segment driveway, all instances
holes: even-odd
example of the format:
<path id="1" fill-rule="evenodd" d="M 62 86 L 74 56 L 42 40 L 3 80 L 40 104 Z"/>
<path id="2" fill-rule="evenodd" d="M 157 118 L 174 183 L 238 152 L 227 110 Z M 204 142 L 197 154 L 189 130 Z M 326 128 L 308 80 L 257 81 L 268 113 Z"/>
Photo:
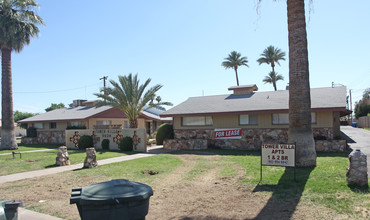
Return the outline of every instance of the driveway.
<path id="1" fill-rule="evenodd" d="M 367 155 L 367 159 L 368 175 L 370 171 L 370 131 L 360 128 L 356 128 L 349 126 L 341 126 L 340 129 L 342 133 L 346 136 L 350 148 L 354 150 L 359 149 L 365 154 Z"/>

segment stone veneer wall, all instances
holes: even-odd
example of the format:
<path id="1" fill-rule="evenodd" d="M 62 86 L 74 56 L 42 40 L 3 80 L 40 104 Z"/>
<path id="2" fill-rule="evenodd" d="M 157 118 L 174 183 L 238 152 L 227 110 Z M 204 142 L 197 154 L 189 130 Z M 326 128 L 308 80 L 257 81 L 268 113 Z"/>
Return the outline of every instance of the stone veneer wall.
<path id="1" fill-rule="evenodd" d="M 37 137 L 22 137 L 22 141 L 21 139 L 22 144 L 56 144 L 65 145 L 65 131 L 63 130 L 50 131 L 46 131 L 38 130 L 37 133 Z"/>
<path id="2" fill-rule="evenodd" d="M 215 148 L 228 149 L 253 150 L 259 150 L 263 142 L 264 143 L 287 143 L 288 139 L 288 129 L 242 129 L 242 139 L 214 139 L 214 130 L 208 129 L 199 129 L 195 130 L 175 130 L 174 140 L 164 140 L 164 149 L 175 150 L 188 149 L 192 150 L 199 149 Z M 317 139 L 316 144 L 316 151 L 337 152 L 342 152 L 346 150 L 346 140 L 333 140 L 333 130 L 330 128 L 314 128 L 313 131 L 314 137 Z M 320 140 L 325 139 L 327 140 Z"/>

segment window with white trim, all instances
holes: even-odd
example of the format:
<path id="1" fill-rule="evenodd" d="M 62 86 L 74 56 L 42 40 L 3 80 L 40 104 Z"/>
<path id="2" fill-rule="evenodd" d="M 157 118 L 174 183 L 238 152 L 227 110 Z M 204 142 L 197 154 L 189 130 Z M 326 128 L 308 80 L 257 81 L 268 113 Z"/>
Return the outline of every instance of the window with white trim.
<path id="1" fill-rule="evenodd" d="M 311 122 L 312 124 L 316 124 L 317 120 L 316 122 L 316 112 L 311 112 Z"/>
<path id="2" fill-rule="evenodd" d="M 50 122 L 49 126 L 51 130 L 52 129 L 56 129 L 57 128 L 56 123 L 57 122 Z"/>
<path id="3" fill-rule="evenodd" d="M 182 117 L 182 125 L 185 126 L 212 126 L 213 124 L 212 117 L 210 116 L 189 116 L 185 117 Z"/>
<path id="4" fill-rule="evenodd" d="M 276 125 L 289 124 L 289 114 L 287 113 L 274 113 L 276 114 L 272 114 L 272 124 Z M 315 112 L 311 112 L 311 123 L 316 123 L 316 114 Z"/>
<path id="5" fill-rule="evenodd" d="M 70 121 L 72 122 L 68 122 L 67 125 L 67 126 L 72 127 L 72 126 L 77 127 L 81 127 L 86 125 L 82 122 L 80 121 Z"/>
<path id="6" fill-rule="evenodd" d="M 257 125 L 258 123 L 258 115 L 256 114 L 244 114 L 239 116 L 239 124 L 242 125 Z"/>
<path id="7" fill-rule="evenodd" d="M 111 121 L 109 120 L 99 120 L 101 121 L 96 121 L 96 125 L 100 126 L 103 125 L 111 125 Z"/>
<path id="8" fill-rule="evenodd" d="M 37 129 L 43 129 L 43 123 L 41 122 L 37 122 L 39 123 L 33 123 L 33 127 Z"/>
<path id="9" fill-rule="evenodd" d="M 130 128 L 129 122 L 128 121 L 124 121 L 124 127 L 125 129 Z"/>

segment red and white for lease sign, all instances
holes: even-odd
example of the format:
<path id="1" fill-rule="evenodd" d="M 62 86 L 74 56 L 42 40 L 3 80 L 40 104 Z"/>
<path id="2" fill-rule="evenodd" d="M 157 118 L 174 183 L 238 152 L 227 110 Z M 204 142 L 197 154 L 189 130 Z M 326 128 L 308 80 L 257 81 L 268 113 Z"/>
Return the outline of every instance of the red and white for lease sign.
<path id="1" fill-rule="evenodd" d="M 242 136 L 242 129 L 215 129 L 214 131 L 214 135 L 215 139 L 240 139 Z"/>

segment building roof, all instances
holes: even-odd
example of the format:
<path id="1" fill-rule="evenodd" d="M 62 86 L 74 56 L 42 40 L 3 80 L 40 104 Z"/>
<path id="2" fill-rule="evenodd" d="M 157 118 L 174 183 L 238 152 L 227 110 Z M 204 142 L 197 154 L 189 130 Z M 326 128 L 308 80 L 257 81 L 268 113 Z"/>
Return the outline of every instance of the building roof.
<path id="1" fill-rule="evenodd" d="M 242 113 L 273 112 L 288 112 L 289 108 L 289 90 L 278 90 L 280 91 L 256 92 L 245 95 L 235 95 L 231 94 L 210 96 L 192 97 L 180 104 L 161 114 L 162 117 L 185 115 L 200 115 L 219 114 Z M 311 90 L 311 107 L 312 111 L 322 111 L 330 109 L 340 111 L 346 111 L 346 87 L 342 86 L 342 87 L 315 88 Z"/>
<path id="2" fill-rule="evenodd" d="M 121 118 L 126 116 L 123 113 L 117 110 L 110 106 L 93 107 L 93 106 L 87 107 L 89 106 L 77 106 L 79 107 L 57 109 L 41 114 L 28 118 L 18 121 L 18 123 L 42 122 L 45 121 L 73 121 L 84 120 L 95 116 L 100 117 L 104 116 L 106 118 L 112 115 L 112 118 Z M 167 118 L 160 118 L 159 114 L 165 111 L 161 110 L 153 110 L 151 111 L 143 110 L 141 117 L 147 118 L 153 120 L 167 120 Z"/>

